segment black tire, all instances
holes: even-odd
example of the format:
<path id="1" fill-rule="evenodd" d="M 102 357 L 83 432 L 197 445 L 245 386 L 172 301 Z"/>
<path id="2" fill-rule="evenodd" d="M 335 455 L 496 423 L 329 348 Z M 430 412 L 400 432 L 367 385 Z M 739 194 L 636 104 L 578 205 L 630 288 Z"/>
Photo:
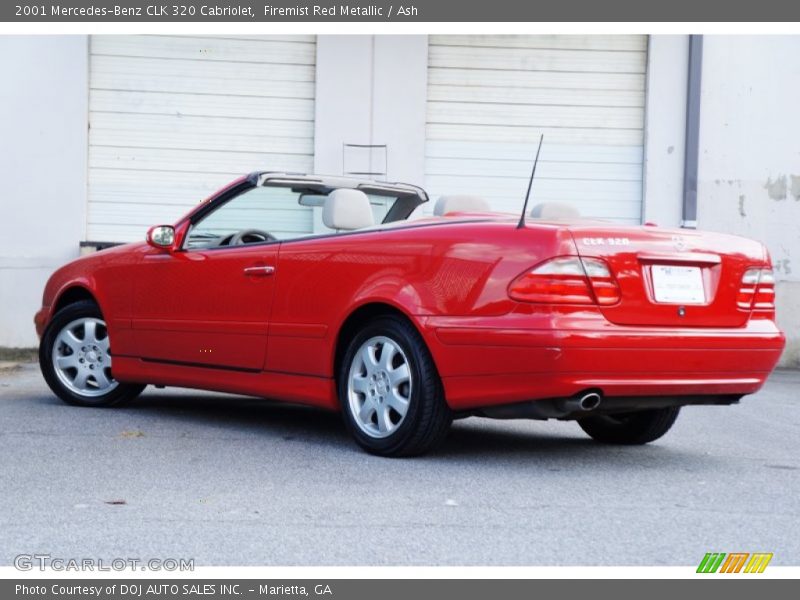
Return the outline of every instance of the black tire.
<path id="1" fill-rule="evenodd" d="M 580 427 L 595 440 L 603 443 L 627 445 L 642 445 L 661 438 L 673 425 L 680 411 L 680 407 L 669 407 L 656 409 L 609 415 L 602 415 L 587 417 L 577 420 Z"/>
<path id="2" fill-rule="evenodd" d="M 88 407 L 105 407 L 118 406 L 135 398 L 141 393 L 146 386 L 139 384 L 129 384 L 118 382 L 116 386 L 105 394 L 93 396 L 80 395 L 67 387 L 57 374 L 53 359 L 54 347 L 57 337 L 65 327 L 77 320 L 88 318 L 103 320 L 102 314 L 98 306 L 92 301 L 84 300 L 68 305 L 57 312 L 46 329 L 40 343 L 39 350 L 39 358 L 40 368 L 45 380 L 52 391 L 67 404 Z"/>
<path id="3" fill-rule="evenodd" d="M 421 336 L 414 326 L 402 317 L 389 315 L 377 317 L 368 322 L 349 342 L 341 363 L 337 379 L 338 393 L 346 426 L 358 444 L 369 453 L 389 457 L 406 457 L 422 455 L 438 447 L 446 438 L 453 416 L 445 401 L 443 387 L 431 355 Z M 351 367 L 358 351 L 366 342 L 375 337 L 387 337 L 402 350 L 411 376 L 411 382 L 407 412 L 395 431 L 386 437 L 376 438 L 367 434 L 356 421 L 357 417 L 352 412 L 348 387 Z"/>

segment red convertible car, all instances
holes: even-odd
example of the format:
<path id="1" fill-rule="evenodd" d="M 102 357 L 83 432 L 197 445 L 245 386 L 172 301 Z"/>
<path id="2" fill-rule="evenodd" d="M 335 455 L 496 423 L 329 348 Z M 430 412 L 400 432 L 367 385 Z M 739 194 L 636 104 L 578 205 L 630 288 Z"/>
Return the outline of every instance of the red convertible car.
<path id="1" fill-rule="evenodd" d="M 62 400 L 80 406 L 112 406 L 135 398 L 147 384 L 191 387 L 273 398 L 340 411 L 356 442 L 370 452 L 390 456 L 419 455 L 441 443 L 453 419 L 465 416 L 575 420 L 592 438 L 608 443 L 645 444 L 665 434 L 684 405 L 729 405 L 759 389 L 778 361 L 785 339 L 775 324 L 774 283 L 769 255 L 761 243 L 728 235 L 582 220 L 560 205 L 538 205 L 523 225 L 513 216 L 491 213 L 479 197 L 441 197 L 431 218 L 407 219 L 428 197 L 422 189 L 410 185 L 287 173 L 254 173 L 232 183 L 174 224 L 151 227 L 145 242 L 115 247 L 75 260 L 52 274 L 34 322 L 41 337 L 40 364 L 47 383 Z"/>

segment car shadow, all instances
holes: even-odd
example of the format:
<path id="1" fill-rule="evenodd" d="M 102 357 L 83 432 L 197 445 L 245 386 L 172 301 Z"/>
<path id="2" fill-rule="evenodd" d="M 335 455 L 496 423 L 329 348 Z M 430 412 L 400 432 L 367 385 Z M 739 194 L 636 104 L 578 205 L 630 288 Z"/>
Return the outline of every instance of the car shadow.
<path id="1" fill-rule="evenodd" d="M 144 411 L 150 416 L 156 416 L 160 419 L 170 418 L 177 423 L 207 425 L 228 430 L 233 434 L 259 432 L 269 429 L 272 433 L 293 439 L 301 437 L 347 441 L 348 437 L 338 413 L 301 405 L 250 397 L 202 392 L 187 394 L 175 394 L 168 392 L 144 393 L 133 402 L 125 406 L 123 410 L 132 411 Z"/>
<path id="2" fill-rule="evenodd" d="M 478 456 L 483 461 L 502 463 L 528 457 L 553 470 L 576 467 L 589 468 L 596 464 L 614 464 L 620 467 L 647 468 L 652 463 L 664 468 L 672 464 L 683 471 L 694 467 L 713 468 L 707 455 L 699 456 L 668 443 L 657 443 L 644 446 L 614 446 L 595 443 L 571 422 L 559 423 L 557 432 L 537 421 L 494 421 L 486 419 L 471 418 L 455 421 L 446 442 L 437 450 L 419 459 L 447 464 L 471 463 Z M 351 454 L 357 453 L 368 458 L 352 441 L 339 414 L 315 408 L 256 398 L 205 392 L 175 394 L 168 391 L 157 391 L 145 394 L 122 410 L 137 412 L 182 424 L 184 430 L 193 426 L 213 427 L 218 436 L 221 428 L 229 436 L 269 434 L 287 441 L 296 441 L 326 447 L 326 451 Z M 199 430 L 191 436 L 203 437 L 204 433 Z"/>

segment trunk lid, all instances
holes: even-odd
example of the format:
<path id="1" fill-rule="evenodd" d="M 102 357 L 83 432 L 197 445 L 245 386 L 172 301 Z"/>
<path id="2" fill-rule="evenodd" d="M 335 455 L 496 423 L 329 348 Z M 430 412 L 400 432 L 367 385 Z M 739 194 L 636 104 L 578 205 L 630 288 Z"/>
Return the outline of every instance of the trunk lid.
<path id="1" fill-rule="evenodd" d="M 692 327 L 736 327 L 746 324 L 751 311 L 737 307 L 737 296 L 744 273 L 748 268 L 766 266 L 768 259 L 763 245 L 755 241 L 729 235 L 691 230 L 664 229 L 650 226 L 630 227 L 592 224 L 567 227 L 573 237 L 580 256 L 601 258 L 607 262 L 620 287 L 622 299 L 617 304 L 600 308 L 606 318 L 613 323 L 625 325 Z"/>

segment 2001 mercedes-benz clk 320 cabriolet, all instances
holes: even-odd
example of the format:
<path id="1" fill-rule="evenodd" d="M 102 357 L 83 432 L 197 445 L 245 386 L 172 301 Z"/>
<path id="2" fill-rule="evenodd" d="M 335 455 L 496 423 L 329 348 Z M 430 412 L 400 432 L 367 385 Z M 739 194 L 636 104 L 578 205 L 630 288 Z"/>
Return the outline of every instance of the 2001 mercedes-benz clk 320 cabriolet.
<path id="1" fill-rule="evenodd" d="M 608 443 L 644 444 L 664 435 L 684 405 L 729 405 L 760 388 L 780 357 L 785 339 L 774 323 L 774 282 L 769 255 L 761 243 L 727 235 L 647 226 L 620 226 L 577 218 L 563 205 L 539 204 L 522 226 L 513 216 L 491 213 L 480 197 L 456 196 L 439 198 L 432 218 L 406 220 L 428 195 L 416 186 L 331 177 L 257 172 L 234 182 L 174 224 L 152 227 L 145 242 L 115 247 L 78 259 L 53 273 L 34 321 L 41 339 L 40 364 L 47 383 L 68 404 L 109 407 L 135 398 L 147 384 L 193 387 L 272 398 L 339 410 L 356 441 L 369 452 L 392 456 L 421 454 L 442 441 L 453 419 L 462 416 L 575 420 L 594 439 Z"/>

